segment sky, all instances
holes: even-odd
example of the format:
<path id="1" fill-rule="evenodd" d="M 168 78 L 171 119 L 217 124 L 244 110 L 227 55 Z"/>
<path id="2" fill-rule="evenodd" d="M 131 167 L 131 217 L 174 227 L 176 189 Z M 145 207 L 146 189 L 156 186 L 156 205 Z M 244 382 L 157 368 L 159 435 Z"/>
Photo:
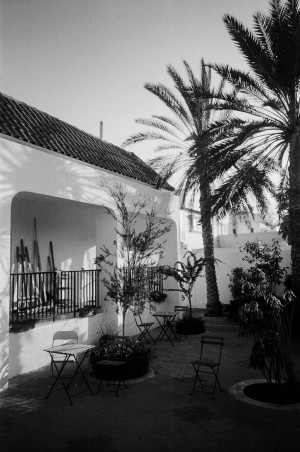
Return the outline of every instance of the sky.
<path id="1" fill-rule="evenodd" d="M 120 147 L 129 136 L 142 129 L 134 120 L 138 118 L 149 118 L 154 114 L 161 114 L 163 107 L 159 100 L 143 87 L 146 82 L 163 84 L 173 87 L 165 68 L 171 63 L 181 75 L 185 73 L 182 61 L 186 60 L 196 74 L 200 66 L 200 61 L 221 63 L 245 69 L 246 65 L 226 29 L 222 19 L 225 13 L 232 15 L 249 27 L 253 25 L 252 16 L 255 11 L 268 11 L 268 0 L 24 0 L 0 0 L 0 91 L 65 121 L 89 133 L 99 136 L 99 123 L 103 120 L 103 139 Z M 126 148 L 144 160 L 150 157 L 155 143 L 142 143 Z"/>

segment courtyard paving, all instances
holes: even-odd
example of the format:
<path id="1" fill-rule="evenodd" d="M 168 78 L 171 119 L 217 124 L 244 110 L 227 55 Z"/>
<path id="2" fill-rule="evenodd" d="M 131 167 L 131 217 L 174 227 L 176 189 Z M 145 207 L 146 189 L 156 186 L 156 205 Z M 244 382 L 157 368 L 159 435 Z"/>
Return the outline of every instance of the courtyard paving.
<path id="1" fill-rule="evenodd" d="M 64 392 L 58 391 L 45 400 L 45 396 L 52 381 L 48 367 L 11 379 L 7 390 L 0 394 L 0 451 L 13 451 L 115 452 L 255 452 L 286 452 L 300 450 L 300 410 L 298 406 L 287 410 L 259 407 L 237 400 L 229 391 L 236 382 L 262 377 L 260 373 L 249 366 L 250 340 L 238 336 L 238 325 L 228 318 L 217 319 L 206 319 L 206 332 L 225 336 L 225 343 L 220 378 L 225 391 L 216 393 L 216 399 L 198 392 L 190 395 L 193 379 L 193 372 L 190 362 L 198 356 L 200 335 L 191 336 L 172 347 L 168 341 L 163 341 L 156 346 L 156 360 L 152 363 L 153 372 L 149 377 L 131 384 L 129 389 L 122 389 L 118 398 L 106 391 L 95 395 L 85 392 L 74 398 L 74 405 L 70 406 Z M 295 341 L 296 371 L 300 380 L 300 343 Z M 96 390 L 98 382 L 90 378 L 91 387 Z M 81 389 L 81 381 L 77 380 L 75 390 Z"/>

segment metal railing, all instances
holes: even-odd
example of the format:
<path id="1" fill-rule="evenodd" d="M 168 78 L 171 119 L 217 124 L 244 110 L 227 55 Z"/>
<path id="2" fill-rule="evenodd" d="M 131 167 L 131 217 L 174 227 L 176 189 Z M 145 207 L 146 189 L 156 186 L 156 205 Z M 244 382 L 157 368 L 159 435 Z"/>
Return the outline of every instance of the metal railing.
<path id="1" fill-rule="evenodd" d="M 76 312 L 84 308 L 95 308 L 99 307 L 100 299 L 100 270 L 83 270 L 81 271 L 65 271 L 47 272 L 15 273 L 11 274 L 11 302 L 10 323 L 29 320 L 37 320 L 72 313 L 76 316 Z"/>
<path id="2" fill-rule="evenodd" d="M 136 281 L 138 286 L 140 286 L 142 291 L 143 285 L 148 291 L 152 291 L 163 292 L 163 275 L 161 271 L 161 267 L 148 267 L 141 267 L 138 272 L 135 268 L 130 269 L 130 274 L 132 283 L 133 285 Z M 125 280 L 128 279 L 128 268 L 123 266 L 124 278 Z M 142 283 L 139 282 L 142 280 Z"/>
<path id="3" fill-rule="evenodd" d="M 16 323 L 29 320 L 36 321 L 49 318 L 54 318 L 59 315 L 72 314 L 75 316 L 80 310 L 100 307 L 100 274 L 101 270 L 83 270 L 79 271 L 63 271 L 49 272 L 15 273 L 11 274 L 11 292 L 10 315 L 10 324 Z M 160 271 L 160 267 L 148 267 L 143 270 L 143 278 L 145 279 L 148 290 L 162 292 L 163 290 L 163 276 Z M 131 275 L 133 280 L 140 277 L 133 268 Z M 128 270 L 124 267 L 124 276 L 128 275 Z"/>

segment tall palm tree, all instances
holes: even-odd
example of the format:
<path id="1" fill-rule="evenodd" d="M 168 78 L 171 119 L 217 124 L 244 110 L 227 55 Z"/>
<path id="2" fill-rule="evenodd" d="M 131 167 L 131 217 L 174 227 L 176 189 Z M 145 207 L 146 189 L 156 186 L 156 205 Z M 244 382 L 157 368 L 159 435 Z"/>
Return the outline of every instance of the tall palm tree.
<path id="1" fill-rule="evenodd" d="M 218 203 L 218 193 L 214 191 L 214 181 L 222 177 L 226 179 L 231 171 L 231 180 L 235 176 L 239 166 L 243 160 L 243 152 L 230 148 L 231 140 L 228 123 L 227 113 L 213 123 L 213 112 L 210 108 L 211 102 L 208 95 L 211 89 L 211 70 L 207 68 L 202 59 L 199 79 L 196 78 L 187 62 L 184 63 L 188 78 L 187 84 L 172 66 L 168 66 L 167 70 L 179 95 L 175 95 L 169 88 L 161 84 L 144 84 L 147 90 L 157 96 L 172 113 L 172 117 L 154 115 L 151 119 L 137 119 L 137 123 L 147 126 L 147 130 L 138 133 L 128 138 L 123 145 L 125 146 L 147 140 L 154 140 L 159 143 L 155 150 L 162 154 L 149 162 L 153 168 L 159 172 L 164 181 L 175 174 L 179 174 L 178 192 L 182 194 L 182 203 L 189 199 L 191 207 L 198 195 L 200 199 L 200 217 L 201 221 L 204 252 L 207 295 L 207 315 L 214 316 L 222 315 L 222 306 L 220 302 L 215 269 L 214 246 L 212 223 L 212 217 L 215 211 L 222 209 L 221 214 L 225 214 L 229 209 L 233 210 L 235 203 L 244 210 L 251 210 L 248 196 L 249 192 L 253 192 L 251 178 L 260 174 L 263 187 L 271 188 L 267 172 L 273 167 L 272 163 L 264 172 L 259 166 L 248 172 L 248 177 L 236 182 L 235 190 L 231 184 L 231 194 L 225 198 L 223 203 Z M 262 208 L 266 207 L 263 194 L 264 189 L 260 188 L 259 196 Z M 225 129 L 227 133 L 225 140 L 221 139 Z M 224 146 L 228 148 L 227 154 L 223 152 Z M 222 93 L 222 85 L 218 92 Z M 235 198 L 233 204 L 230 200 Z"/>
<path id="2" fill-rule="evenodd" d="M 300 113 L 299 109 L 300 91 L 300 13 L 298 0 L 269 0 L 269 12 L 265 14 L 258 12 L 253 15 L 254 25 L 253 32 L 228 14 L 224 16 L 224 21 L 230 35 L 247 61 L 250 71 L 246 72 L 223 65 L 211 65 L 221 77 L 229 82 L 234 89 L 226 94 L 215 93 L 214 108 L 234 111 L 241 115 L 235 115 L 235 145 L 241 150 L 246 149 L 253 166 L 258 166 L 267 159 L 272 159 L 283 165 L 287 165 L 288 179 L 288 203 L 293 281 L 293 289 L 300 296 Z"/>

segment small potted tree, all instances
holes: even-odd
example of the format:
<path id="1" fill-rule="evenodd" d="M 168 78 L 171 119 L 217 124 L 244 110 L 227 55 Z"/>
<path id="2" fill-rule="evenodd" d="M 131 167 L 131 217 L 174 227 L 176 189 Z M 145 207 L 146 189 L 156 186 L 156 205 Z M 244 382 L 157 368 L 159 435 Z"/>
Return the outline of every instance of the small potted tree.
<path id="1" fill-rule="evenodd" d="M 140 344 L 136 344 L 126 337 L 126 316 L 129 311 L 142 313 L 145 307 L 145 303 L 149 300 L 151 291 L 147 268 L 157 262 L 156 256 L 162 257 L 163 247 L 166 241 L 161 239 L 171 228 L 167 218 L 168 212 L 160 218 L 155 201 L 141 195 L 131 197 L 122 184 L 117 184 L 105 188 L 114 201 L 116 209 L 116 214 L 110 210 L 106 212 L 113 217 L 116 223 L 117 240 L 113 242 L 113 249 L 108 248 L 105 244 L 101 249 L 102 253 L 96 257 L 95 262 L 106 273 L 102 280 L 110 300 L 116 304 L 116 311 L 122 315 L 122 338 L 121 342 L 116 338 L 117 343 L 103 344 L 100 338 L 99 346 L 91 353 L 92 358 L 111 359 L 114 355 L 117 360 L 127 360 L 128 366 L 136 364 L 135 358 L 144 362 L 141 356 L 145 357 L 152 355 Z M 141 214 L 145 215 L 143 225 L 139 224 L 138 230 L 138 219 Z"/>
<path id="2" fill-rule="evenodd" d="M 167 289 L 170 290 L 177 290 L 181 292 L 183 301 L 187 299 L 189 307 L 187 316 L 177 322 L 176 327 L 177 334 L 199 334 L 205 331 L 204 323 L 202 318 L 195 318 L 192 314 L 192 290 L 205 265 L 205 258 L 202 257 L 198 258 L 195 253 L 188 251 L 184 256 L 185 262 L 177 261 L 173 267 L 168 266 L 164 266 L 162 270 L 163 274 L 167 277 L 173 277 L 177 282 L 180 288 L 176 289 Z"/>

